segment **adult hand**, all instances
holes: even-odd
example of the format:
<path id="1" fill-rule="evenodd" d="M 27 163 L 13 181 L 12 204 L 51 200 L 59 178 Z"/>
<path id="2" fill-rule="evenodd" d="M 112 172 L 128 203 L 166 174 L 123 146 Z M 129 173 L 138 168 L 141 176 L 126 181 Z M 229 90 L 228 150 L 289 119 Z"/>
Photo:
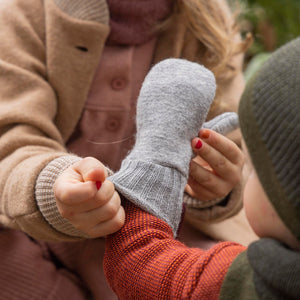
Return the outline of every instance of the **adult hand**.
<path id="1" fill-rule="evenodd" d="M 228 195 L 237 183 L 239 183 L 242 177 L 242 171 L 244 163 L 244 156 L 241 150 L 234 142 L 222 135 L 212 130 L 206 129 L 201 129 L 199 133 L 199 137 L 193 139 L 192 142 L 193 151 L 197 156 L 191 161 L 190 166 L 188 182 L 186 186 L 185 190 L 189 195 L 202 201 L 205 201 L 223 198 Z"/>
<path id="2" fill-rule="evenodd" d="M 72 165 L 61 174 L 57 179 L 54 185 L 54 194 L 56 199 L 56 203 L 61 216 L 69 220 L 73 226 L 91 237 L 102 237 L 112 233 L 121 228 L 125 220 L 125 213 L 121 203 L 119 195 L 115 190 L 113 183 L 105 179 L 107 176 L 107 171 L 103 164 L 93 157 L 88 157 Z"/>

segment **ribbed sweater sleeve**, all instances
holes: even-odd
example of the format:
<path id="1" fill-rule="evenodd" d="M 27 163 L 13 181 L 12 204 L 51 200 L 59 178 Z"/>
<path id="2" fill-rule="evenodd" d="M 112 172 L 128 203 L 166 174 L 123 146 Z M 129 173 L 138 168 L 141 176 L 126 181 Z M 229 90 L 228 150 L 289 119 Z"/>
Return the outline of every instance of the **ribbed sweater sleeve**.
<path id="1" fill-rule="evenodd" d="M 107 238 L 104 268 L 108 282 L 120 299 L 218 299 L 221 285 L 229 267 L 238 254 L 245 250 L 244 246 L 231 242 L 220 243 L 206 251 L 195 248 L 189 248 L 173 238 L 172 228 L 165 222 L 145 212 L 127 201 L 123 201 L 126 213 L 126 223 L 121 230 Z"/>
<path id="2" fill-rule="evenodd" d="M 56 180 L 66 169 L 76 162 L 80 161 L 82 158 L 76 156 L 70 155 L 66 155 L 55 159 L 48 164 L 41 172 L 38 177 L 35 188 L 35 196 L 37 204 L 40 210 L 44 217 L 51 226 L 60 232 L 70 236 L 76 237 L 87 238 L 89 237 L 74 227 L 69 221 L 61 216 L 57 207 L 55 197 L 53 190 L 53 187 Z"/>

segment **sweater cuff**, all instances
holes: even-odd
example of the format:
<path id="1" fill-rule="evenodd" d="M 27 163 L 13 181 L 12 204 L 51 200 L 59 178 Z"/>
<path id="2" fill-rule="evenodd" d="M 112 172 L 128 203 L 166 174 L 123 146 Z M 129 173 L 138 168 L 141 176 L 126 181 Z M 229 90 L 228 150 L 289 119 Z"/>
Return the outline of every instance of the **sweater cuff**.
<path id="1" fill-rule="evenodd" d="M 212 223 L 216 223 L 233 216 L 237 214 L 241 210 L 243 205 L 242 200 L 242 183 L 239 183 L 227 196 L 221 199 L 217 199 L 209 201 L 201 201 L 188 195 L 186 192 L 184 195 L 184 203 L 186 208 L 186 212 L 191 218 L 195 219 L 200 222 Z"/>
<path id="2" fill-rule="evenodd" d="M 122 172 L 118 172 L 108 178 L 108 179 L 114 183 L 116 190 L 128 200 L 144 210 L 168 223 L 172 228 L 175 237 L 176 236 L 182 213 L 182 205 L 184 188 L 188 179 L 175 169 L 153 163 L 135 160 L 127 160 L 125 159 L 122 164 L 121 169 Z"/>
<path id="3" fill-rule="evenodd" d="M 37 179 L 35 190 L 35 194 L 36 202 L 43 216 L 50 225 L 58 231 L 67 235 L 75 237 L 86 238 L 90 237 L 77 229 L 66 219 L 61 216 L 58 210 L 53 190 L 53 186 L 56 180 L 61 174 L 64 171 L 70 166 L 75 163 L 81 160 L 82 158 L 75 156 L 70 155 L 68 156 L 64 156 L 57 158 L 52 161 L 42 170 Z"/>

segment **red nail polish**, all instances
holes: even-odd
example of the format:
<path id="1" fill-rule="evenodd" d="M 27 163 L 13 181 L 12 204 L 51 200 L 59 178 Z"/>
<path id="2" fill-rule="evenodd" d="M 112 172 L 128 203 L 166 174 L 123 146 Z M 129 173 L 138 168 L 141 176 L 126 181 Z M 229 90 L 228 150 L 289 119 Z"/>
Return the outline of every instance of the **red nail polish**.
<path id="1" fill-rule="evenodd" d="M 96 186 L 98 191 L 101 187 L 102 185 L 102 183 L 100 181 L 96 181 Z"/>
<path id="2" fill-rule="evenodd" d="M 201 137 L 207 139 L 209 137 L 210 133 L 208 130 L 204 130 L 201 134 Z"/>
<path id="3" fill-rule="evenodd" d="M 198 140 L 195 146 L 196 149 L 200 149 L 202 146 L 202 142 L 199 140 Z"/>

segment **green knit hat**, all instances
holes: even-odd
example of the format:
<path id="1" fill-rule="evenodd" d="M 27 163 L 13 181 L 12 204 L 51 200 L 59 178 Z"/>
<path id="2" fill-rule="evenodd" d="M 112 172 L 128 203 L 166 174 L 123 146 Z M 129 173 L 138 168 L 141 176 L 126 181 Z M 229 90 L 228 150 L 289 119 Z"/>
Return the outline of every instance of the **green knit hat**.
<path id="1" fill-rule="evenodd" d="M 282 220 L 298 240 L 300 240 L 300 37 L 276 50 L 267 61 L 248 83 L 242 97 L 239 109 L 239 119 L 242 133 L 255 169 L 267 195 Z"/>

